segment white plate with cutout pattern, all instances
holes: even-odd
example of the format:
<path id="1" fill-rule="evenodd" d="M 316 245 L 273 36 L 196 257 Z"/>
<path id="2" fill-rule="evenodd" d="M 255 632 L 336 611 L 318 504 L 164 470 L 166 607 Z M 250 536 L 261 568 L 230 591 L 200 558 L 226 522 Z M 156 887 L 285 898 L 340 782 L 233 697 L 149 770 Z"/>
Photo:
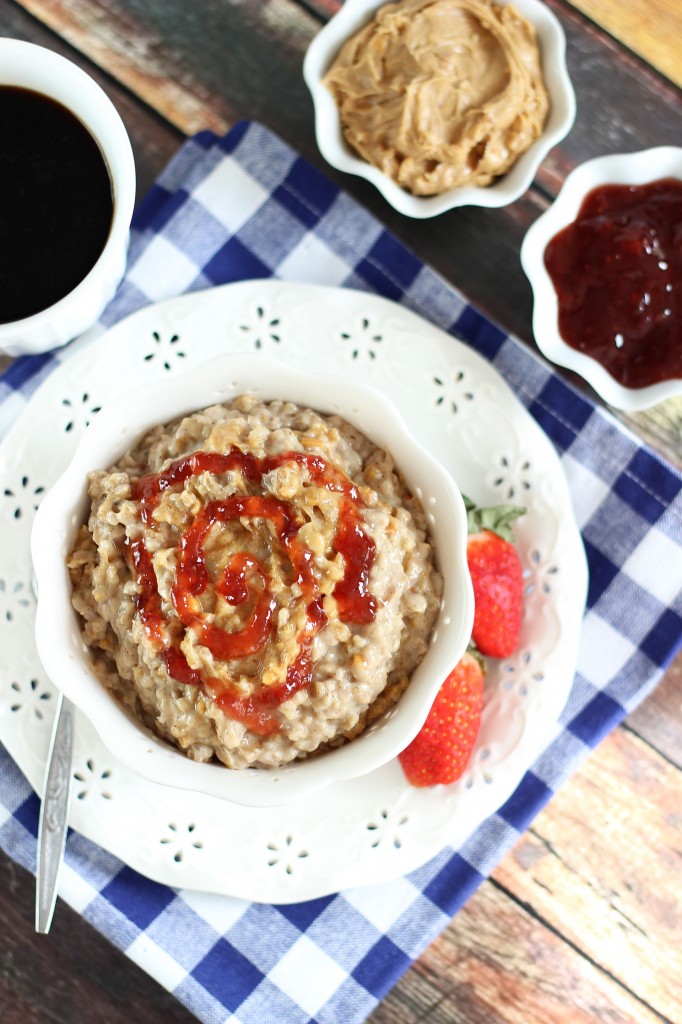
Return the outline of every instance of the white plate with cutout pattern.
<path id="1" fill-rule="evenodd" d="M 71 826 L 140 872 L 161 883 L 278 904 L 299 901 L 404 875 L 449 846 L 459 845 L 510 796 L 541 750 L 553 740 L 574 674 L 587 585 L 585 558 L 560 461 L 550 442 L 496 371 L 470 348 L 401 306 L 367 293 L 267 280 L 239 283 L 197 292 L 142 309 L 100 336 L 81 339 L 37 391 L 0 447 L 3 480 L 0 502 L 0 739 L 38 793 L 41 789 L 56 692 L 38 660 L 33 633 L 35 604 L 31 590 L 30 535 L 33 513 L 43 493 L 63 471 L 87 422 L 110 397 L 128 390 L 132 381 L 143 384 L 229 351 L 262 351 L 294 365 L 348 374 L 378 387 L 397 405 L 416 438 L 449 469 L 462 491 L 483 505 L 511 501 L 524 505 L 528 513 L 515 524 L 515 536 L 527 580 L 520 646 L 514 657 L 490 664 L 481 732 L 467 774 L 453 786 L 421 790 L 407 786 L 397 760 L 362 778 L 334 785 L 301 803 L 266 809 L 249 808 L 145 781 L 116 761 L 83 716 L 77 715 Z"/>

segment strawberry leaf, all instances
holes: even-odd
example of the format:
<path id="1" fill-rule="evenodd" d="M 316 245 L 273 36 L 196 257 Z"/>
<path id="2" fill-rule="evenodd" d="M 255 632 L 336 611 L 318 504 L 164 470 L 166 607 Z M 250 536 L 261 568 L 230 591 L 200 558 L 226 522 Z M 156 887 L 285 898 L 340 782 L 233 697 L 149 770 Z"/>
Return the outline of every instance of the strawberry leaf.
<path id="1" fill-rule="evenodd" d="M 511 524 L 514 520 L 525 514 L 526 508 L 512 505 L 501 505 L 484 508 L 480 508 L 470 499 L 463 495 L 467 517 L 468 533 L 472 535 L 487 530 L 496 534 L 502 539 L 512 544 L 514 540 Z"/>

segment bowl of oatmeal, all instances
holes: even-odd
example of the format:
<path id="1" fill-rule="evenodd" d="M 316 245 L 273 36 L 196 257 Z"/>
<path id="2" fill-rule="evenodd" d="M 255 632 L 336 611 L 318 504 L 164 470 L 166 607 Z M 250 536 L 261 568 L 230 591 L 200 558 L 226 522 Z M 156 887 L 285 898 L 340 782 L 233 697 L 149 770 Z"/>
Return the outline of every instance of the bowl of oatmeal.
<path id="1" fill-rule="evenodd" d="M 106 405 L 85 431 L 71 463 L 39 507 L 31 540 L 38 590 L 36 633 L 40 658 L 53 681 L 91 721 L 113 753 L 136 772 L 155 781 L 260 807 L 296 800 L 328 784 L 370 772 L 401 752 L 420 728 L 442 680 L 463 653 L 470 636 L 474 605 L 466 563 L 466 519 L 460 493 L 448 473 L 411 438 L 395 408 L 380 393 L 339 376 L 312 374 L 258 357 L 229 355 Z"/>
<path id="2" fill-rule="evenodd" d="M 565 37 L 560 23 L 551 10 L 538 0 L 396 0 L 348 0 L 311 43 L 304 60 L 304 77 L 314 102 L 316 138 L 323 157 L 337 169 L 367 178 L 400 213 L 417 218 L 432 217 L 458 206 L 500 207 L 516 200 L 530 185 L 546 153 L 569 132 L 575 117 L 575 96 L 565 63 Z"/>

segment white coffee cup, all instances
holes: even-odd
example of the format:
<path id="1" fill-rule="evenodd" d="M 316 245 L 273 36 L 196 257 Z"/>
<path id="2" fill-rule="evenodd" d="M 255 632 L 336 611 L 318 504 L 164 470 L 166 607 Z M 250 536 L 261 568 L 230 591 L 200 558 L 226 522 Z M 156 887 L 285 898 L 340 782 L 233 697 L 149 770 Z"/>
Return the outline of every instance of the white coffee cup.
<path id="1" fill-rule="evenodd" d="M 130 226 L 135 198 L 135 165 L 130 141 L 122 121 L 112 102 L 92 78 L 70 61 L 54 52 L 31 43 L 0 37 L 0 86 L 11 86 L 33 91 L 55 100 L 74 114 L 88 130 L 100 147 L 109 171 L 113 194 L 112 223 L 106 243 L 94 266 L 72 291 L 49 307 L 23 319 L 0 325 L 0 349 L 11 355 L 42 352 L 64 344 L 84 331 L 94 323 L 114 294 L 125 270 Z"/>

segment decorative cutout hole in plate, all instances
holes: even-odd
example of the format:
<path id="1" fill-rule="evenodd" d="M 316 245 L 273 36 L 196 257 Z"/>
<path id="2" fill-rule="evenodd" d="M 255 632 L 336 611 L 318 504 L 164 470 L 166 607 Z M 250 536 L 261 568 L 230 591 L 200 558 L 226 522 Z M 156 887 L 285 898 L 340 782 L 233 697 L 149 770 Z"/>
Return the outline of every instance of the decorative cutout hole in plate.
<path id="1" fill-rule="evenodd" d="M 309 856 L 309 851 L 295 843 L 293 835 L 287 834 L 283 841 L 278 843 L 273 841 L 267 844 L 266 848 L 268 852 L 267 866 L 273 868 L 278 866 L 286 875 L 292 875 L 296 867 L 296 862 L 305 859 Z"/>
<path id="2" fill-rule="evenodd" d="M 85 766 L 74 772 L 73 777 L 76 783 L 75 790 L 76 798 L 81 801 L 92 795 L 108 800 L 113 798 L 108 780 L 113 776 L 110 768 L 99 769 L 93 758 L 87 758 Z"/>
<path id="3" fill-rule="evenodd" d="M 536 592 L 539 587 L 543 594 L 551 594 L 553 589 L 554 581 L 559 570 L 559 565 L 548 565 L 536 573 L 535 579 L 530 572 L 523 572 L 523 578 L 528 580 L 523 589 L 523 593 L 528 597 Z"/>
<path id="4" fill-rule="evenodd" d="M 152 339 L 154 346 L 144 355 L 143 360 L 149 362 L 159 359 L 165 371 L 172 370 L 174 361 L 186 359 L 186 355 L 185 351 L 177 347 L 180 343 L 180 336 L 176 333 L 174 333 L 164 340 L 159 331 L 155 330 L 152 333 Z"/>
<path id="5" fill-rule="evenodd" d="M 257 305 L 254 310 L 251 323 L 247 321 L 239 324 L 240 330 L 248 335 L 253 347 L 258 350 L 269 344 L 280 344 L 282 339 L 280 330 L 281 322 L 279 317 L 270 315 L 263 305 Z"/>
<path id="6" fill-rule="evenodd" d="M 26 684 L 13 679 L 10 685 L 11 695 L 10 711 L 14 713 L 22 712 L 26 709 L 31 709 L 35 717 L 41 721 L 45 718 L 45 707 L 52 700 L 52 692 L 44 687 L 40 680 L 32 677 Z"/>
<path id="7" fill-rule="evenodd" d="M 552 579 L 559 571 L 557 565 L 550 565 L 545 568 L 545 577 L 541 584 L 541 588 L 544 594 L 549 594 L 552 590 Z M 550 576 L 550 579 L 546 578 Z"/>
<path id="8" fill-rule="evenodd" d="M 12 486 L 4 486 L 3 495 L 13 509 L 12 514 L 14 519 L 19 520 L 28 512 L 35 512 L 45 491 L 45 487 L 41 485 L 35 485 L 28 475 L 24 475 Z"/>
<path id="9" fill-rule="evenodd" d="M 527 698 L 533 688 L 531 684 L 540 684 L 544 682 L 545 674 L 541 668 L 532 668 L 534 658 L 532 649 L 526 649 L 519 652 L 511 659 L 501 664 L 501 670 L 503 677 L 500 687 L 505 692 L 514 692 L 522 700 Z"/>
<path id="10" fill-rule="evenodd" d="M 196 822 L 191 822 L 184 826 L 179 826 L 175 820 L 167 824 L 166 830 L 159 840 L 160 845 L 169 847 L 169 852 L 174 862 L 179 863 L 183 861 L 186 852 L 193 850 L 201 851 L 204 847 L 203 841 L 196 836 Z"/>
<path id="11" fill-rule="evenodd" d="M 464 371 L 460 369 L 453 372 L 450 376 L 438 375 L 433 375 L 432 382 L 435 388 L 435 407 L 447 410 L 455 416 L 469 403 L 475 399 L 475 394 Z"/>
<path id="12" fill-rule="evenodd" d="M 528 556 L 531 563 L 531 569 L 524 574 L 524 578 L 528 578 L 529 582 L 525 585 L 524 593 L 529 596 L 537 591 L 545 595 L 550 595 L 553 591 L 560 576 L 560 567 L 554 562 L 545 563 L 545 556 L 538 548 L 532 548 Z"/>
<path id="13" fill-rule="evenodd" d="M 534 472 L 529 459 L 524 459 L 515 466 L 507 455 L 500 455 L 498 462 L 498 469 L 492 470 L 495 474 L 492 480 L 493 486 L 501 492 L 501 498 L 506 501 L 516 500 L 519 504 L 523 502 L 523 495 L 531 490 L 532 484 L 528 474 Z"/>
<path id="14" fill-rule="evenodd" d="M 32 603 L 32 593 L 29 586 L 21 580 L 12 583 L 0 577 L 0 616 L 4 621 L 11 623 L 15 621 L 17 613 L 22 609 L 30 607 Z"/>
<path id="15" fill-rule="evenodd" d="M 100 404 L 93 404 L 92 398 L 88 392 L 83 392 L 76 398 L 72 399 L 67 397 L 62 399 L 61 404 L 65 411 L 67 418 L 64 427 L 64 432 L 69 433 L 73 430 L 76 425 L 82 422 L 84 428 L 89 426 L 90 418 L 101 410 Z"/>
<path id="16" fill-rule="evenodd" d="M 350 343 L 351 359 L 356 360 L 364 355 L 371 360 L 377 359 L 377 346 L 381 344 L 384 339 L 382 334 L 376 331 L 368 317 L 364 316 L 360 318 L 355 328 L 341 331 L 340 338 L 343 343 Z"/>
<path id="17" fill-rule="evenodd" d="M 381 844 L 390 845 L 399 850 L 403 845 L 400 830 L 409 821 L 408 816 L 403 814 L 399 816 L 393 815 L 386 809 L 382 809 L 375 818 L 370 820 L 366 825 L 366 829 L 372 837 L 371 848 L 376 850 Z"/>

